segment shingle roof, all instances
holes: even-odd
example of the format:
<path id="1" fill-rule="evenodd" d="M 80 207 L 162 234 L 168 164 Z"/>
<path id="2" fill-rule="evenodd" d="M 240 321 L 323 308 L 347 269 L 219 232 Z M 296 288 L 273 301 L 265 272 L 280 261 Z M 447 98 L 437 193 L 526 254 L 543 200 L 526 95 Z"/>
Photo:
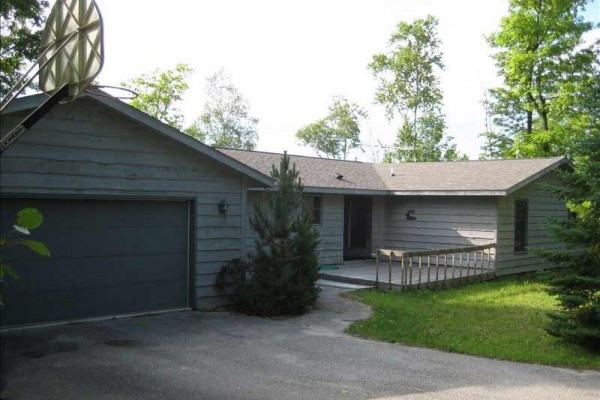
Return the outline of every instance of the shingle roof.
<path id="1" fill-rule="evenodd" d="M 302 156 L 290 155 L 290 159 L 296 166 L 305 187 L 357 190 L 378 191 L 385 191 L 389 190 L 381 178 L 374 170 L 372 164 L 353 161 L 346 161 Z M 264 174 L 269 176 L 273 165 L 279 166 L 282 154 L 240 150 L 220 149 L 225 154 L 239 161 Z M 336 179 L 337 174 L 343 175 L 343 179 Z"/>
<path id="2" fill-rule="evenodd" d="M 419 163 L 379 164 L 336 160 L 302 156 L 290 155 L 291 160 L 299 171 L 304 185 L 311 191 L 351 193 L 357 192 L 378 192 L 382 194 L 447 195 L 506 195 L 569 161 L 563 157 L 524 159 L 445 162 L 423 162 Z M 266 175 L 270 174 L 273 165 L 279 165 L 282 154 L 240 150 L 220 149 L 227 155 Z M 343 175 L 343 179 L 336 179 L 337 174 Z"/>
<path id="3" fill-rule="evenodd" d="M 374 168 L 382 178 L 390 191 L 400 194 L 415 192 L 448 192 L 452 191 L 465 192 L 504 192 L 509 193 L 567 162 L 567 158 L 561 157 L 546 158 L 497 160 L 442 162 L 432 162 L 389 164 L 373 164 Z M 394 176 L 389 173 L 393 167 Z"/>

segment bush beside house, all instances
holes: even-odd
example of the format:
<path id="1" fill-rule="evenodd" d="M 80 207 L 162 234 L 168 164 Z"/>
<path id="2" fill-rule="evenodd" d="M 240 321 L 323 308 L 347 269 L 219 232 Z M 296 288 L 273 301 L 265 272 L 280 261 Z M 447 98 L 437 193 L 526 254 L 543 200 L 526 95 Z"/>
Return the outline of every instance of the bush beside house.
<path id="1" fill-rule="evenodd" d="M 249 257 L 247 261 L 235 260 L 222 270 L 220 277 L 220 286 L 232 286 L 234 306 L 241 311 L 262 316 L 297 315 L 303 314 L 314 304 L 318 296 L 319 289 L 315 287 L 319 266 L 316 248 L 319 242 L 319 233 L 312 226 L 310 219 L 304 209 L 304 189 L 294 164 L 290 168 L 290 159 L 285 153 L 278 167 L 273 166 L 271 177 L 276 181 L 276 190 L 266 192 L 264 203 L 255 204 L 255 214 L 250 220 L 250 225 L 257 235 L 255 250 Z M 223 284 L 226 279 L 229 283 Z"/>

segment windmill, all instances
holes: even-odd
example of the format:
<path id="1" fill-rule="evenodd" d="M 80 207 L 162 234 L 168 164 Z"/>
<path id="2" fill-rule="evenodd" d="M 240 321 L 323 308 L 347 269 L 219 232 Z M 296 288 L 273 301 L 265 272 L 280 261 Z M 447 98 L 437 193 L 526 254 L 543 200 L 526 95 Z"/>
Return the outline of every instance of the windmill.
<path id="1" fill-rule="evenodd" d="M 95 0 L 57 0 L 50 13 L 43 32 L 41 51 L 37 60 L 16 84 L 8 92 L 5 98 L 0 103 L 0 113 L 38 76 L 40 89 L 50 96 L 19 124 L 0 140 L 0 155 L 24 134 L 59 102 L 72 101 L 84 92 L 100 72 L 104 63 L 103 50 L 103 24 L 101 15 Z"/>

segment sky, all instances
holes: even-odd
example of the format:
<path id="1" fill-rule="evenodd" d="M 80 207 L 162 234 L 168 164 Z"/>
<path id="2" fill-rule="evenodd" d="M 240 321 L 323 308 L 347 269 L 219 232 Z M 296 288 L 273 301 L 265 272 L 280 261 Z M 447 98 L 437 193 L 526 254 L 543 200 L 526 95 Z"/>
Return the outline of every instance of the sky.
<path id="1" fill-rule="evenodd" d="M 124 81 L 155 69 L 173 68 L 177 63 L 187 63 L 195 71 L 189 82 L 189 89 L 178 106 L 184 115 L 186 127 L 200 115 L 204 102 L 205 78 L 223 67 L 249 102 L 251 115 L 259 119 L 257 150 L 316 156 L 313 150 L 298 143 L 295 134 L 302 127 L 326 115 L 333 96 L 341 95 L 365 108 L 370 116 L 361 126 L 361 138 L 366 151 L 353 151 L 348 159 L 375 161 L 383 155 L 377 144 L 393 145 L 399 123 L 386 120 L 383 107 L 373 102 L 377 83 L 367 66 L 375 53 L 386 52 L 388 41 L 398 22 L 422 18 L 430 14 L 438 18 L 445 68 L 440 75 L 448 135 L 454 137 L 460 151 L 473 159 L 478 158 L 481 142 L 477 135 L 484 130 L 484 111 L 480 103 L 486 90 L 501 84 L 485 36 L 498 29 L 501 18 L 507 13 L 508 0 L 319 0 L 288 1 L 245 0 L 197 1 L 187 0 L 152 1 L 144 0 L 96 0 L 103 17 L 105 64 L 97 80 L 100 84 L 118 86 Z M 596 0 L 586 9 L 586 19 L 600 22 L 600 0 Z"/>

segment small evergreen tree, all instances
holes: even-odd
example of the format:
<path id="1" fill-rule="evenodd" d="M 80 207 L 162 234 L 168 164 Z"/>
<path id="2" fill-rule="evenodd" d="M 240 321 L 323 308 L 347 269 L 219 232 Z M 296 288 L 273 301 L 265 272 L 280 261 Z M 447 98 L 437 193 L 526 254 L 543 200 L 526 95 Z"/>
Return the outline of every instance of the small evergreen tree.
<path id="1" fill-rule="evenodd" d="M 561 266 L 549 274 L 550 293 L 558 296 L 560 311 L 550 315 L 551 321 L 547 329 L 550 334 L 583 346 L 595 351 L 600 351 L 600 129 L 600 125 L 595 125 L 579 151 L 584 154 L 578 159 L 574 170 L 560 173 L 565 183 L 563 187 L 554 188 L 560 197 L 566 201 L 573 216 L 566 221 L 556 222 L 553 226 L 554 237 L 567 244 L 567 250 L 557 250 L 543 251 L 542 255 Z"/>
<path id="2" fill-rule="evenodd" d="M 319 242 L 319 234 L 312 226 L 310 219 L 304 209 L 304 191 L 299 174 L 294 165 L 290 168 L 290 158 L 284 153 L 278 170 L 274 165 L 271 174 L 277 185 L 277 190 L 265 192 L 265 203 L 255 204 L 255 214 L 250 220 L 250 225 L 258 235 L 254 254 L 250 255 L 250 262 L 247 268 L 238 268 L 236 272 L 241 273 L 242 279 L 234 279 L 234 301 L 238 308 L 246 312 L 262 316 L 297 315 L 305 313 L 316 301 L 319 290 L 315 285 L 318 275 L 319 266 L 316 248 Z"/>

